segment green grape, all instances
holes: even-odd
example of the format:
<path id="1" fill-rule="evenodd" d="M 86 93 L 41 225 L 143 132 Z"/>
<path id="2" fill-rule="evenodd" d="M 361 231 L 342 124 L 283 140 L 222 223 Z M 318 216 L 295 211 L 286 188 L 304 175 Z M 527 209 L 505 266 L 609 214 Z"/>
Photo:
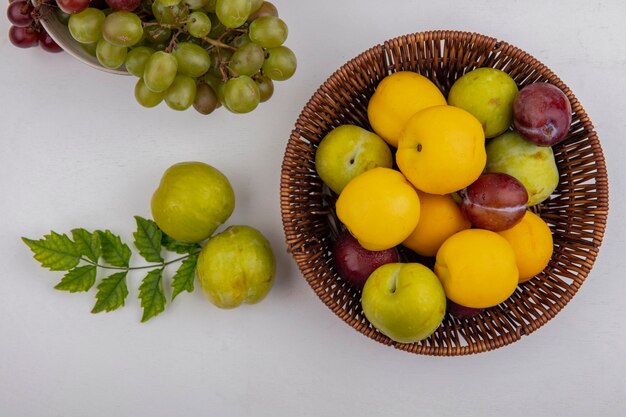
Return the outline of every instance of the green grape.
<path id="1" fill-rule="evenodd" d="M 156 44 L 165 43 L 169 41 L 171 37 L 171 29 L 167 27 L 161 26 L 157 24 L 153 25 L 145 26 L 144 31 L 145 37 L 148 42 L 152 44 Z"/>
<path id="2" fill-rule="evenodd" d="M 216 1 L 218 0 L 207 0 L 207 1 L 204 7 L 204 10 L 211 13 L 215 13 L 216 9 Z"/>
<path id="3" fill-rule="evenodd" d="M 143 78 L 146 85 L 149 89 L 155 92 L 164 92 L 172 83 L 176 75 L 178 66 L 176 58 L 173 55 L 163 51 L 157 51 L 148 59 L 145 65 L 144 74 Z"/>
<path id="4" fill-rule="evenodd" d="M 195 78 L 202 76 L 208 71 L 211 61 L 208 52 L 200 46 L 189 42 L 180 42 L 172 53 L 172 55 L 176 58 L 178 65 L 178 73 L 184 75 Z"/>
<path id="5" fill-rule="evenodd" d="M 82 44 L 81 45 L 82 49 L 84 50 L 91 55 L 91 56 L 96 57 L 96 53 L 97 43 L 99 42 L 92 42 L 94 43 Z"/>
<path id="6" fill-rule="evenodd" d="M 155 43 L 151 44 L 151 47 L 157 51 L 163 51 L 169 46 L 169 42 L 164 42 L 160 43 Z"/>
<path id="7" fill-rule="evenodd" d="M 251 22 L 262 16 L 273 16 L 278 17 L 278 12 L 276 7 L 271 3 L 267 1 L 264 1 L 259 9 L 252 13 L 248 19 L 249 22 Z"/>
<path id="8" fill-rule="evenodd" d="M 247 34 L 243 34 L 243 35 L 238 36 L 231 41 L 230 45 L 236 48 L 240 48 L 245 45 L 251 42 L 250 38 Z"/>
<path id="9" fill-rule="evenodd" d="M 143 77 L 146 62 L 155 51 L 155 50 L 149 47 L 145 46 L 139 46 L 131 49 L 127 54 L 125 62 L 125 67 L 128 72 L 138 77 Z"/>
<path id="10" fill-rule="evenodd" d="M 192 10 L 198 10 L 204 8 L 208 0 L 184 0 L 184 3 Z"/>
<path id="11" fill-rule="evenodd" d="M 261 16 L 253 21 L 250 25 L 249 30 L 249 35 L 251 40 L 264 48 L 274 48 L 282 45 L 287 38 L 288 34 L 288 28 L 284 21 L 277 17 L 271 16 Z"/>
<path id="12" fill-rule="evenodd" d="M 217 89 L 214 90 L 216 93 L 219 101 L 221 105 L 228 109 L 225 98 L 224 94 L 226 82 L 222 82 L 217 85 Z"/>
<path id="13" fill-rule="evenodd" d="M 218 77 L 222 79 L 222 73 L 220 70 L 221 67 L 226 67 L 231 58 L 233 54 L 231 50 L 221 48 L 219 56 L 215 49 L 211 51 L 210 56 L 210 63 L 209 72 Z M 221 54 L 221 61 L 219 58 Z"/>
<path id="14" fill-rule="evenodd" d="M 211 86 L 204 82 L 200 82 L 197 86 L 195 99 L 193 105 L 196 110 L 203 115 L 207 115 L 213 112 L 220 104 L 217 95 Z"/>
<path id="15" fill-rule="evenodd" d="M 217 0 L 216 5 L 216 13 L 220 21 L 228 28 L 236 28 L 244 24 L 250 15 L 251 7 L 251 0 Z"/>
<path id="16" fill-rule="evenodd" d="M 281 46 L 276 48 L 272 48 L 267 50 L 268 55 L 262 67 L 263 73 L 273 80 L 280 81 L 289 79 L 295 72 L 297 65 L 297 60 L 294 53 L 288 48 L 284 46 Z"/>
<path id="17" fill-rule="evenodd" d="M 209 13 L 208 15 L 211 21 L 211 31 L 210 31 L 208 36 L 211 38 L 216 39 L 220 37 L 226 30 L 227 29 L 219 19 L 216 14 L 212 13 Z"/>
<path id="18" fill-rule="evenodd" d="M 154 0 L 155 3 L 158 3 L 163 6 L 168 7 L 179 5 L 182 1 L 183 0 Z"/>
<path id="19" fill-rule="evenodd" d="M 186 25 L 188 31 L 190 35 L 196 38 L 202 38 L 207 36 L 211 30 L 211 21 L 207 14 L 203 12 L 199 11 L 195 11 L 189 15 L 187 24 Z"/>
<path id="20" fill-rule="evenodd" d="M 209 72 L 203 76 L 201 80 L 203 82 L 207 84 L 212 88 L 214 92 L 217 92 L 220 87 L 220 84 L 223 84 L 224 82 L 221 77 L 219 77 L 215 75 L 210 72 Z"/>
<path id="21" fill-rule="evenodd" d="M 106 68 L 113 69 L 119 68 L 124 64 L 127 54 L 127 47 L 119 46 L 111 44 L 104 39 L 100 39 L 97 43 L 96 50 L 96 56 L 100 64 Z"/>
<path id="22" fill-rule="evenodd" d="M 116 46 L 125 47 L 133 46 L 141 40 L 143 35 L 143 28 L 141 19 L 135 13 L 124 11 L 116 11 L 107 16 L 102 25 L 102 37 L 108 42 Z"/>
<path id="23" fill-rule="evenodd" d="M 140 11 L 147 15 L 152 15 L 152 8 L 154 1 L 155 0 L 141 0 L 139 10 Z"/>
<path id="24" fill-rule="evenodd" d="M 250 42 L 237 49 L 233 54 L 230 60 L 229 68 L 238 75 L 243 75 L 252 76 L 260 70 L 265 60 L 265 52 L 260 46 L 254 43 Z"/>
<path id="25" fill-rule="evenodd" d="M 225 105 L 229 110 L 235 113 L 247 113 L 255 109 L 258 105 L 260 101 L 260 92 L 257 83 L 251 78 L 247 76 L 240 76 L 229 79 L 225 84 L 223 90 Z"/>
<path id="26" fill-rule="evenodd" d="M 265 2 L 262 0 L 251 0 L 251 8 L 250 12 L 253 13 L 257 11 L 262 5 Z"/>
<path id="27" fill-rule="evenodd" d="M 152 5 L 152 13 L 157 21 L 162 24 L 175 24 L 183 21 L 187 18 L 189 11 L 188 7 L 183 6 L 185 5 L 164 6 L 155 1 Z"/>
<path id="28" fill-rule="evenodd" d="M 135 86 L 134 94 L 137 102 L 141 105 L 148 108 L 157 106 L 163 99 L 165 95 L 165 92 L 154 92 L 149 89 L 142 78 L 139 78 Z"/>
<path id="29" fill-rule="evenodd" d="M 254 78 L 259 88 L 260 94 L 260 102 L 262 103 L 268 101 L 271 97 L 273 95 L 274 89 L 273 81 L 268 77 L 264 75 L 262 75 Z"/>
<path id="30" fill-rule="evenodd" d="M 182 111 L 190 107 L 194 102 L 196 94 L 196 83 L 193 78 L 183 75 L 176 75 L 176 76 L 170 87 L 166 90 L 164 98 L 167 105 L 172 109 Z"/>
<path id="31" fill-rule="evenodd" d="M 68 27 L 71 35 L 75 40 L 82 44 L 95 43 L 102 37 L 101 29 L 106 17 L 104 13 L 100 10 L 95 8 L 87 8 L 78 13 L 70 15 L 68 23 Z"/>

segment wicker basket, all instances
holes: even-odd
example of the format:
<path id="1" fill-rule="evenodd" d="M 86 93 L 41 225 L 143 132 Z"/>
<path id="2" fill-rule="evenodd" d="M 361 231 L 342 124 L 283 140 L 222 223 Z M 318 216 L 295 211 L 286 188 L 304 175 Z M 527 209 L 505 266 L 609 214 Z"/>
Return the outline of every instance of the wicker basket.
<path id="1" fill-rule="evenodd" d="M 307 281 L 318 296 L 335 314 L 355 329 L 374 340 L 412 353 L 453 356 L 489 351 L 509 344 L 536 330 L 557 314 L 576 293 L 591 270 L 603 238 L 608 210 L 608 182 L 603 153 L 592 124 L 582 106 L 564 83 L 544 65 L 528 54 L 508 43 L 478 34 L 452 31 L 433 31 L 402 36 L 371 48 L 342 66 L 316 92 L 301 112 L 287 145 L 281 172 L 281 211 L 287 245 Z M 334 269 L 331 256 L 334 229 L 332 210 L 335 203 L 315 171 L 314 158 L 318 143 L 332 129 L 342 124 L 351 123 L 370 129 L 367 116 L 367 104 L 377 85 L 387 75 L 402 70 L 415 71 L 431 79 L 446 95 L 454 81 L 465 73 L 478 67 L 494 67 L 509 73 L 520 87 L 533 82 L 550 82 L 563 90 L 570 100 L 574 114 L 568 138 L 553 148 L 560 175 L 558 188 L 548 200 L 534 208 L 550 226 L 554 236 L 554 254 L 547 268 L 533 279 L 520 285 L 509 299 L 471 319 L 459 320 L 447 315 L 438 330 L 426 340 L 410 344 L 396 343 L 375 329 L 366 319 L 360 305 L 361 293 L 339 277 Z"/>

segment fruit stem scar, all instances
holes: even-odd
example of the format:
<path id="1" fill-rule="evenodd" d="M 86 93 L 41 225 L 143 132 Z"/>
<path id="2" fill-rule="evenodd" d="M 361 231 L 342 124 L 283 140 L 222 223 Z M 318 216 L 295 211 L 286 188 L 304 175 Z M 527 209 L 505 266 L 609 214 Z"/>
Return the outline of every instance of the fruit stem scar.
<path id="1" fill-rule="evenodd" d="M 422 151 L 422 146 L 423 145 L 419 144 L 417 146 L 417 151 L 420 152 Z"/>
<path id="2" fill-rule="evenodd" d="M 398 268 L 393 275 L 389 281 L 389 290 L 391 294 L 394 294 L 396 292 L 398 279 L 400 271 L 400 269 Z"/>

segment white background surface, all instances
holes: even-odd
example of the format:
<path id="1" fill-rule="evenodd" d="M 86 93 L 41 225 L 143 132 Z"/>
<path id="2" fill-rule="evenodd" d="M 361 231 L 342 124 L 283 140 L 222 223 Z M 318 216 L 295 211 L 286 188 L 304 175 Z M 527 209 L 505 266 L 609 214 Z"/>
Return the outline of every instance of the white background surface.
<path id="1" fill-rule="evenodd" d="M 222 111 L 205 118 L 192 110 L 179 114 L 162 105 L 152 111 L 138 107 L 132 96 L 134 80 L 93 70 L 65 54 L 49 55 L 38 49 L 18 50 L 7 41 L 8 21 L 0 17 L 0 263 L 0 417 L 104 416 L 375 416 L 410 415 L 439 416 L 622 416 L 626 414 L 625 297 L 624 217 L 626 57 L 625 3 L 621 0 L 523 1 L 305 1 L 274 0 L 291 31 L 287 43 L 299 56 L 299 70 L 291 80 L 278 84 L 274 98 L 250 115 L 238 116 Z M 502 349 L 469 357 L 439 358 L 412 355 L 375 343 L 348 327 L 316 298 L 285 249 L 279 207 L 279 174 L 284 148 L 298 113 L 315 90 L 338 66 L 371 46 L 398 35 L 432 29 L 461 29 L 491 35 L 526 50 L 555 71 L 579 98 L 594 123 L 606 155 L 610 182 L 610 215 L 606 236 L 594 269 L 574 300 L 553 320 L 532 335 Z M 238 204 L 229 224 L 252 224 L 270 238 L 279 262 L 275 288 L 261 304 L 222 312 L 204 300 L 200 291 L 180 295 L 163 314 L 145 324 L 140 324 L 141 310 L 136 296 L 140 275 L 131 275 L 126 307 L 108 314 L 90 315 L 95 293 L 67 294 L 52 289 L 63 274 L 43 270 L 19 237 L 38 238 L 50 230 L 69 232 L 73 227 L 108 228 L 131 241 L 135 215 L 149 216 L 149 199 L 163 172 L 171 163 L 198 159 L 218 167 L 232 180 Z"/>

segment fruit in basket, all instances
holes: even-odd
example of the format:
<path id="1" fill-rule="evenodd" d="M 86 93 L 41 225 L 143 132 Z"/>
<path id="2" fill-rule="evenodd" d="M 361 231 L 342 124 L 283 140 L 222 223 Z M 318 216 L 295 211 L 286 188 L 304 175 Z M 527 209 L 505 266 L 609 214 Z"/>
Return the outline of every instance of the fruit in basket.
<path id="1" fill-rule="evenodd" d="M 512 176 L 502 173 L 484 173 L 477 180 L 459 193 L 463 199 L 461 206 L 463 212 L 474 226 L 493 231 L 500 231 L 512 227 L 522 219 L 526 211 L 526 204 L 528 200 L 528 193 L 522 184 Z"/>
<path id="2" fill-rule="evenodd" d="M 381 266 L 369 277 L 363 289 L 362 296 L 362 306 L 365 316 L 373 326 L 396 342 L 405 343 L 411 343 L 428 338 L 440 325 L 446 312 L 446 297 L 440 281 L 432 271 L 420 263 L 393 263 Z"/>
<path id="3" fill-rule="evenodd" d="M 518 88 L 514 80 L 507 73 L 495 68 L 484 67 L 470 71 L 455 81 L 448 95 L 448 104 L 464 109 L 476 117 L 482 125 L 487 138 L 495 137 L 507 130 L 513 121 L 513 102 L 518 92 Z"/>
<path id="4" fill-rule="evenodd" d="M 471 227 L 470 223 L 457 204 L 450 195 L 440 195 L 424 193 L 418 190 L 418 195 L 420 199 L 420 218 L 416 227 L 402 245 L 421 255 L 430 257 L 435 256 L 439 248 L 447 238 L 460 231 Z"/>
<path id="5" fill-rule="evenodd" d="M 235 203 L 234 193 L 229 181 L 219 170 L 207 164 L 199 162 L 181 162 L 173 165 L 165 171 L 158 187 L 152 197 L 151 206 L 152 216 L 159 227 L 168 235 L 174 239 L 183 242 L 200 242 L 211 236 L 218 226 L 225 222 L 233 212 Z"/>
<path id="6" fill-rule="evenodd" d="M 236 307 L 243 303 L 253 304 L 262 300 L 268 293 L 272 287 L 276 268 L 274 255 L 269 242 L 258 230 L 248 226 L 230 226 L 225 230 L 211 238 L 204 246 L 198 259 L 197 272 L 198 281 L 206 297 L 217 307 L 228 309 Z"/>
<path id="7" fill-rule="evenodd" d="M 540 203 L 547 199 L 557 187 L 559 180 L 559 175 L 552 148 L 548 147 L 538 146 L 525 140 L 518 132 L 508 132 L 491 140 L 486 146 L 487 158 L 486 171 L 505 173 L 514 177 L 523 184 L 528 193 L 528 199 L 527 206 L 532 206 Z"/>
<path id="8" fill-rule="evenodd" d="M 518 283 L 519 273 L 517 266 L 515 252 L 507 240 L 495 232 L 481 229 L 469 229 L 457 233 L 446 240 L 437 252 L 434 270 L 442 283 L 447 297 L 454 302 L 467 307 L 478 308 L 485 308 L 494 306 L 506 300 L 514 291 Z"/>
<path id="9" fill-rule="evenodd" d="M 447 194 L 462 189 L 476 180 L 484 169 L 486 160 L 484 131 L 478 120 L 468 112 L 456 107 L 443 105 L 426 108 L 410 118 L 399 140 L 396 161 L 399 168 L 409 181 L 419 190 L 433 194 Z"/>
<path id="10" fill-rule="evenodd" d="M 558 87 L 547 83 L 538 82 L 526 86 L 520 90 L 513 104 L 514 126 L 522 135 L 525 139 L 537 145 L 544 146 L 552 146 L 564 140 L 569 130 L 572 119 L 572 109 L 568 98 Z"/>
<path id="11" fill-rule="evenodd" d="M 330 132 L 320 142 L 315 155 L 315 168 L 320 177 L 335 193 L 339 194 L 350 180 L 370 169 L 377 167 L 391 168 L 393 164 L 393 159 L 389 145 L 376 134 L 354 125 L 341 125 Z"/>
<path id="12" fill-rule="evenodd" d="M 420 214 L 420 204 L 417 192 L 401 173 L 392 169 L 379 167 L 367 171 L 356 177 L 348 183 L 339 196 L 336 203 L 336 213 L 339 219 L 356 238 L 363 247 L 369 250 L 376 251 L 385 250 L 396 246 L 406 239 L 415 228 L 418 222 Z"/>
<path id="13" fill-rule="evenodd" d="M 370 275 L 379 267 L 385 264 L 400 262 L 400 255 L 396 247 L 381 251 L 370 251 L 362 247 L 354 237 L 349 232 L 343 232 L 338 238 L 333 245 L 332 255 L 335 268 L 340 277 L 349 282 L 358 289 L 362 288 Z"/>
<path id="14" fill-rule="evenodd" d="M 428 107 L 447 104 L 445 98 L 437 86 L 427 78 L 414 72 L 406 71 L 400 71 L 385 77 L 378 85 L 368 104 L 367 110 L 369 121 L 374 131 L 392 146 L 397 147 L 400 136 L 406 124 L 414 114 Z"/>
<path id="15" fill-rule="evenodd" d="M 478 315 L 483 311 L 483 309 L 467 307 L 456 303 L 448 299 L 447 302 L 447 312 L 454 317 L 458 319 L 464 320 L 469 319 Z"/>
<path id="16" fill-rule="evenodd" d="M 552 256 L 553 250 L 553 240 L 550 228 L 542 218 L 530 211 L 527 210 L 522 220 L 512 228 L 499 232 L 509 243 L 512 247 L 516 256 L 517 264 L 519 272 L 519 282 L 524 282 L 532 278 L 541 272 L 548 264 Z"/>

